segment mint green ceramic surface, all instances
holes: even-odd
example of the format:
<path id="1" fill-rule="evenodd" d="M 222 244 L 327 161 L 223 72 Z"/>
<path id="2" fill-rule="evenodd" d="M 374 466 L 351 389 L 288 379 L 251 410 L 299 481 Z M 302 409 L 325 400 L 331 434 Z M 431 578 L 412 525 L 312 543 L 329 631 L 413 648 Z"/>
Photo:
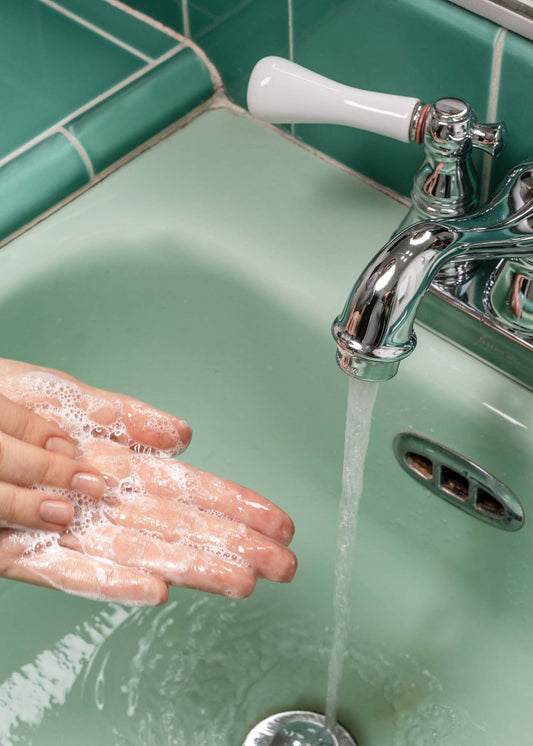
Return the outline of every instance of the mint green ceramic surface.
<path id="1" fill-rule="evenodd" d="M 404 207 L 251 121 L 221 111 L 207 113 L 8 246 L 0 252 L 0 334 L 2 354 L 60 368 L 99 386 L 128 392 L 187 418 L 196 431 L 186 459 L 254 487 L 285 507 L 298 526 L 294 546 L 301 563 L 295 580 L 289 587 L 263 583 L 248 601 L 237 603 L 175 588 L 167 608 L 131 611 L 5 581 L 0 582 L 0 743 L 5 744 L 104 746 L 239 746 L 253 723 L 280 709 L 324 709 L 332 614 L 332 582 L 347 380 L 335 365 L 329 325 L 361 268 L 403 217 Z M 381 385 L 376 407 L 362 504 L 353 582 L 353 612 L 339 717 L 363 746 L 530 744 L 533 590 L 530 509 L 533 403 L 529 392 L 433 335 L 419 328 L 419 347 L 394 380 Z M 527 524 L 517 534 L 502 533 L 468 516 L 424 490 L 399 467 L 392 453 L 392 438 L 402 430 L 415 430 L 469 456 L 510 486 L 523 501 Z"/>

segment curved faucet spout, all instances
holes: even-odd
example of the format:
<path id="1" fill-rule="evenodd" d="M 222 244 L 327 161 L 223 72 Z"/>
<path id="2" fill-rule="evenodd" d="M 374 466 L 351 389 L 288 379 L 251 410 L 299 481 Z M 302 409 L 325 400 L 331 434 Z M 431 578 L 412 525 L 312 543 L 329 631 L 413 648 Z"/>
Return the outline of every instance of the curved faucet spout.
<path id="1" fill-rule="evenodd" d="M 527 163 L 513 169 L 492 201 L 475 215 L 443 223 L 430 221 L 417 223 L 395 235 L 367 267 L 355 285 L 342 312 L 333 323 L 333 334 L 338 346 L 337 359 L 340 366 L 349 375 L 367 380 L 380 381 L 389 379 L 397 372 L 400 361 L 412 352 L 417 342 L 413 327 L 419 305 L 438 272 L 448 263 L 472 258 L 533 256 L 533 163 Z"/>

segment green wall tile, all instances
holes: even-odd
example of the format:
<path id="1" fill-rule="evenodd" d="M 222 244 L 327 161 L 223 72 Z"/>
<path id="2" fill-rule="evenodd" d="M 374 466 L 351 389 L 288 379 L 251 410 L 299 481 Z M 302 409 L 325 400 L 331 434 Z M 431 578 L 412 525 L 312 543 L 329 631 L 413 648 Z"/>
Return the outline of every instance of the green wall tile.
<path id="1" fill-rule="evenodd" d="M 188 6 L 191 37 L 195 38 L 214 27 L 230 19 L 234 14 L 239 12 L 247 5 L 253 2 L 253 0 L 241 0 L 241 2 L 224 0 L 189 0 Z"/>
<path id="2" fill-rule="evenodd" d="M 288 0 L 252 0 L 245 2 L 234 0 L 224 3 L 226 14 L 220 14 L 222 4 L 213 0 L 197 0 L 195 5 L 215 15 L 217 20 L 214 25 L 202 30 L 191 29 L 192 38 L 198 42 L 221 73 L 229 96 L 240 105 L 246 106 L 246 90 L 249 76 L 255 63 L 260 57 L 271 54 L 275 54 L 287 57 L 289 53 L 288 28 Z"/>
<path id="3" fill-rule="evenodd" d="M 189 20 L 191 32 L 191 36 L 197 37 L 198 35 L 203 33 L 209 28 L 213 26 L 218 22 L 218 18 L 204 8 L 194 3 L 189 3 L 188 9 L 189 13 Z"/>
<path id="4" fill-rule="evenodd" d="M 242 0 L 238 3 L 232 2 L 228 2 L 228 0 L 193 0 L 194 4 L 202 8 L 207 12 L 218 18 L 226 17 L 230 13 L 234 12 L 236 8 L 241 8 L 253 1 L 254 0 Z"/>
<path id="5" fill-rule="evenodd" d="M 126 0 L 127 5 L 155 19 L 180 33 L 184 33 L 182 6 L 182 0 Z"/>
<path id="6" fill-rule="evenodd" d="M 490 23 L 444 0 L 381 0 L 375 3 L 364 0 L 317 2 L 310 0 L 293 0 L 294 46 L 295 61 L 320 73 L 349 85 L 379 91 L 420 97 L 425 102 L 430 103 L 442 96 L 464 97 L 484 120 L 487 111 L 493 44 L 497 28 Z M 373 134 L 335 126 L 319 125 L 297 125 L 296 135 L 318 149 L 405 195 L 410 193 L 412 178 L 424 154 L 417 145 L 400 143 Z"/>
<path id="7" fill-rule="evenodd" d="M 97 173 L 208 99 L 213 93 L 213 84 L 208 70 L 192 49 L 187 48 L 129 85 L 89 111 L 74 119 L 68 126 L 69 131 L 83 144 Z"/>
<path id="8" fill-rule="evenodd" d="M 0 158 L 23 144 L 144 65 L 144 61 L 36 0 L 2 0 L 0 11 L 0 101 L 2 105 L 2 125 L 0 129 Z"/>
<path id="9" fill-rule="evenodd" d="M 2 104 L 2 120 L 0 130 L 0 159 L 143 66 L 146 62 L 36 0 L 2 0 L 0 11 L 0 100 Z"/>
<path id="10" fill-rule="evenodd" d="M 0 168 L 0 241 L 49 208 L 89 182 L 89 174 L 78 152 L 66 136 L 60 133 L 56 133 L 37 144 Z"/>
<path id="11" fill-rule="evenodd" d="M 174 38 L 103 0 L 60 0 L 61 5 L 102 29 L 141 52 L 152 58 L 156 58 L 175 47 L 178 43 Z"/>
<path id="12" fill-rule="evenodd" d="M 508 31 L 504 43 L 497 113 L 497 118 L 505 121 L 508 132 L 507 143 L 502 153 L 495 162 L 492 174 L 494 187 L 504 177 L 508 170 L 524 160 L 533 160 L 533 136 L 532 132 L 533 112 L 533 43 Z"/>
<path id="13" fill-rule="evenodd" d="M 297 2 L 297 0 L 292 0 L 293 8 L 293 17 L 294 29 L 300 42 L 307 36 L 316 34 L 320 29 L 323 24 L 343 7 L 353 5 L 353 0 L 306 0 L 306 2 Z"/>

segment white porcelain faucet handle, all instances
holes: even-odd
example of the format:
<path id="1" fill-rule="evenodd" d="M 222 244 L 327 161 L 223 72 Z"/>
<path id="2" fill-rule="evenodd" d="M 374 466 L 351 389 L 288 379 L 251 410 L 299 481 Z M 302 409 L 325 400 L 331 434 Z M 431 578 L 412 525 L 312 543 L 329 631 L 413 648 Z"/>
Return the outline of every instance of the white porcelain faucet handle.
<path id="1" fill-rule="evenodd" d="M 405 142 L 413 140 L 413 120 L 420 107 L 420 101 L 416 98 L 367 91 L 345 85 L 324 77 L 290 61 L 279 57 L 269 56 L 260 60 L 252 72 L 248 87 L 248 107 L 250 112 L 259 119 L 274 123 L 327 123 L 344 125 L 373 132 Z"/>

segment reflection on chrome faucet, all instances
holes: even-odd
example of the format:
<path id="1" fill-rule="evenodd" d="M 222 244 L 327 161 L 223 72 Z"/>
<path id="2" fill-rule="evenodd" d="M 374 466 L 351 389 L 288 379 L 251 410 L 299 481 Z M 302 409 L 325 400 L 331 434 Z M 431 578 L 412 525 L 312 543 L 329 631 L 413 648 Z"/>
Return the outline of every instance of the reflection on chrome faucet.
<path id="1" fill-rule="evenodd" d="M 440 270 L 450 263 L 472 259 L 505 258 L 516 260 L 526 257 L 520 266 L 521 272 L 511 269 L 512 278 L 505 281 L 491 276 L 485 290 L 484 299 L 498 309 L 499 318 L 512 314 L 517 328 L 531 333 L 531 295 L 533 243 L 533 161 L 521 165 L 512 170 L 499 191 L 486 207 L 473 215 L 444 222 L 430 221 L 418 222 L 396 234 L 369 264 L 355 285 L 343 311 L 334 322 L 333 332 L 338 348 L 337 359 L 341 368 L 352 377 L 383 382 L 396 374 L 400 361 L 412 352 L 416 344 L 413 326 L 421 300 Z"/>

